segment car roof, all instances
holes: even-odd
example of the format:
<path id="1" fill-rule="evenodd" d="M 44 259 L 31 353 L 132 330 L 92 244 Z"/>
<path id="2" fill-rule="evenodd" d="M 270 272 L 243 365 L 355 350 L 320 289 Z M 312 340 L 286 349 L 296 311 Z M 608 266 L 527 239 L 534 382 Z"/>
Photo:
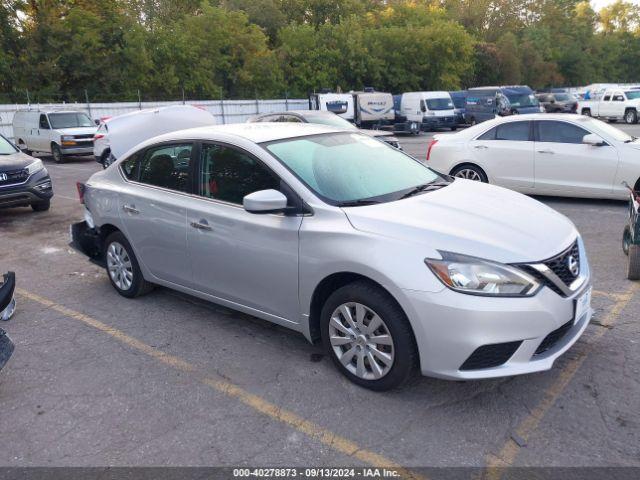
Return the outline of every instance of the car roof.
<path id="1" fill-rule="evenodd" d="M 330 133 L 344 132 L 346 130 L 319 124 L 304 123 L 270 122 L 260 122 L 258 123 L 243 123 L 223 125 L 217 125 L 183 130 L 160 136 L 153 139 L 155 141 L 170 140 L 191 139 L 196 138 L 204 140 L 216 140 L 218 135 L 232 136 L 248 140 L 255 143 L 259 143 L 290 138 L 302 137 L 312 135 Z"/>

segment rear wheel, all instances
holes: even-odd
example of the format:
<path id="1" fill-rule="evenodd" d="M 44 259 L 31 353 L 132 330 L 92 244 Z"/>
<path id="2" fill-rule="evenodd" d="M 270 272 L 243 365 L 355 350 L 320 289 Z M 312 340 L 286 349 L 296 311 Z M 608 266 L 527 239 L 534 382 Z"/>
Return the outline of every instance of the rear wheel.
<path id="1" fill-rule="evenodd" d="M 488 179 L 484 171 L 479 167 L 475 165 L 470 164 L 466 164 L 457 167 L 452 170 L 451 175 L 458 178 L 463 178 L 468 180 L 477 181 L 485 183 L 488 183 Z"/>
<path id="2" fill-rule="evenodd" d="M 628 261 L 627 278 L 630 280 L 640 280 L 640 245 L 634 245 L 629 245 L 629 254 Z"/>
<path id="3" fill-rule="evenodd" d="M 473 126 L 475 126 L 477 123 L 476 119 L 474 118 L 476 117 L 472 117 L 470 121 L 470 125 Z"/>
<path id="4" fill-rule="evenodd" d="M 638 119 L 638 116 L 636 110 L 629 109 L 625 114 L 625 122 L 628 124 L 633 124 L 637 123 Z"/>
<path id="5" fill-rule="evenodd" d="M 109 235 L 105 242 L 105 256 L 107 272 L 111 283 L 118 293 L 123 296 L 129 298 L 140 296 L 152 290 L 153 286 L 144 279 L 138 263 L 132 248 L 130 244 L 121 232 L 117 231 Z"/>
<path id="6" fill-rule="evenodd" d="M 18 146 L 21 151 L 27 155 L 32 155 L 33 152 L 27 148 L 27 147 L 23 140 L 20 139 L 18 142 Z"/>
<path id="7" fill-rule="evenodd" d="M 583 109 L 582 110 L 582 115 L 590 117 L 592 116 L 591 114 L 591 110 L 587 108 Z"/>
<path id="8" fill-rule="evenodd" d="M 47 201 L 44 201 L 32 204 L 31 205 L 32 210 L 36 212 L 41 212 L 48 211 L 50 208 L 50 200 L 45 200 Z"/>
<path id="9" fill-rule="evenodd" d="M 373 390 L 388 390 L 402 385 L 411 375 L 417 362 L 417 350 L 412 330 L 403 311 L 391 296 L 381 288 L 367 281 L 357 281 L 335 291 L 326 301 L 321 314 L 321 324 L 323 344 L 339 370 L 354 383 Z"/>
<path id="10" fill-rule="evenodd" d="M 53 160 L 57 163 L 61 163 L 64 161 L 64 157 L 60 148 L 57 144 L 52 144 L 51 149 L 52 156 Z"/>

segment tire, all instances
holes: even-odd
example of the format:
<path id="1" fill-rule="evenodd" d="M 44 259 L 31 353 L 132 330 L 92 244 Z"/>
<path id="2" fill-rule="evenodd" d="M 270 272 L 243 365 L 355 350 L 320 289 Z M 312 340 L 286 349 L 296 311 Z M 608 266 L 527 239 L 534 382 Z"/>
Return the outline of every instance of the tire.
<path id="1" fill-rule="evenodd" d="M 627 278 L 630 280 L 640 280 L 640 245 L 634 245 L 629 246 L 629 252 L 627 274 Z"/>
<path id="2" fill-rule="evenodd" d="M 463 178 L 469 180 L 475 181 L 479 181 L 483 183 L 488 183 L 488 179 L 486 173 L 479 167 L 475 165 L 471 164 L 465 164 L 456 167 L 451 171 L 450 175 L 459 178 Z"/>
<path id="3" fill-rule="evenodd" d="M 112 285 L 119 294 L 128 298 L 134 298 L 145 294 L 152 290 L 153 285 L 145 280 L 143 276 L 132 248 L 129 242 L 121 232 L 117 231 L 110 234 L 107 238 L 104 244 L 105 260 L 107 274 Z"/>
<path id="4" fill-rule="evenodd" d="M 101 164 L 102 162 L 103 169 L 105 169 L 111 165 L 116 159 L 108 149 L 107 151 L 103 152 L 101 159 Z"/>
<path id="5" fill-rule="evenodd" d="M 624 229 L 623 233 L 622 244 L 622 249 L 625 255 L 629 255 L 629 250 L 631 243 L 631 231 L 629 226 L 627 225 Z"/>
<path id="6" fill-rule="evenodd" d="M 50 208 L 50 200 L 46 200 L 38 203 L 31 204 L 31 207 L 34 212 L 41 212 L 48 211 Z"/>
<path id="7" fill-rule="evenodd" d="M 638 121 L 638 116 L 636 110 L 631 109 L 626 111 L 624 119 L 627 124 L 636 124 Z"/>
<path id="8" fill-rule="evenodd" d="M 474 118 L 476 117 L 472 117 L 470 121 L 470 125 L 473 126 L 475 126 L 477 123 L 476 119 Z"/>
<path id="9" fill-rule="evenodd" d="M 456 131 L 457 129 L 457 127 L 451 127 L 450 130 L 452 131 Z"/>
<path id="10" fill-rule="evenodd" d="M 321 316 L 321 334 L 324 347 L 340 372 L 353 382 L 370 390 L 383 391 L 399 387 L 410 378 L 418 362 L 417 348 L 410 324 L 401 308 L 387 292 L 370 282 L 362 280 L 346 285 L 333 292 L 323 306 Z M 367 328 L 375 318 L 379 318 L 378 327 L 374 332 L 368 332 Z M 382 341 L 384 336 L 385 343 L 376 343 L 369 340 L 373 336 Z M 351 314 L 351 328 L 348 319 L 343 312 Z M 345 360 L 344 365 L 337 355 L 342 355 Z M 355 336 L 350 336 L 348 332 L 353 332 Z"/>
<path id="11" fill-rule="evenodd" d="M 52 144 L 51 147 L 52 159 L 53 157 L 54 162 L 59 164 L 64 162 L 64 156 L 60 148 L 57 144 Z"/>
<path id="12" fill-rule="evenodd" d="M 585 109 L 583 109 L 581 113 L 584 116 L 591 117 L 591 110 L 587 108 Z"/>

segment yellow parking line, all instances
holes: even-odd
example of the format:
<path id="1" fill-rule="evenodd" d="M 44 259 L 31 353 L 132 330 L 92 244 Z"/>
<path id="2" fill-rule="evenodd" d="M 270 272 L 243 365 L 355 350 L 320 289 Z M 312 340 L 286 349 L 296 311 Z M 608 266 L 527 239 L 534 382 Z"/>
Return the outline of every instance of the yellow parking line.
<path id="1" fill-rule="evenodd" d="M 17 287 L 16 292 L 23 297 L 40 304 L 65 316 L 79 321 L 109 335 L 124 344 L 151 357 L 164 364 L 181 371 L 194 374 L 200 382 L 227 396 L 237 400 L 258 412 L 287 425 L 333 449 L 338 452 L 375 467 L 393 469 L 403 478 L 419 479 L 424 478 L 405 469 L 388 458 L 362 448 L 354 442 L 333 432 L 298 415 L 249 392 L 230 382 L 205 376 L 199 372 L 195 366 L 175 356 L 165 353 L 130 336 L 118 329 L 103 323 L 89 316 L 65 307 L 39 295 Z"/>
<path id="2" fill-rule="evenodd" d="M 568 361 L 556 380 L 545 390 L 543 398 L 539 403 L 515 429 L 515 433 L 522 439 L 526 441 L 537 428 L 544 417 L 573 378 L 576 373 L 585 360 L 592 347 L 609 329 L 600 328 L 587 340 L 588 348 L 583 349 L 575 358 Z M 519 453 L 520 447 L 511 437 L 504 445 L 498 454 L 488 454 L 486 462 L 486 468 L 482 478 L 488 480 L 500 480 L 504 472 L 503 468 L 511 466 Z M 625 294 L 618 294 L 618 300 L 600 323 L 601 326 L 611 326 L 634 296 L 635 292 L 638 288 L 638 284 L 633 284 Z"/>

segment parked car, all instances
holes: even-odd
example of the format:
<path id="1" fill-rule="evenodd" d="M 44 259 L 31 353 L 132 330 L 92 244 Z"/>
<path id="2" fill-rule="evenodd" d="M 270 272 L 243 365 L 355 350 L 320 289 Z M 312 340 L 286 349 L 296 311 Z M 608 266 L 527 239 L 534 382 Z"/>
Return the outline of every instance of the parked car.
<path id="1" fill-rule="evenodd" d="M 94 155 L 97 162 L 102 164 L 106 168 L 131 148 L 145 140 L 162 134 L 184 129 L 212 125 L 216 123 L 215 118 L 206 110 L 190 105 L 177 105 L 137 111 L 109 118 L 100 124 L 94 136 Z"/>
<path id="2" fill-rule="evenodd" d="M 573 94 L 558 92 L 554 92 L 550 93 L 543 93 L 536 95 L 538 100 L 547 113 L 576 113 L 578 104 L 577 98 Z"/>
<path id="3" fill-rule="evenodd" d="M 441 128 L 448 128 L 453 131 L 457 129 L 457 121 L 453 102 L 448 92 L 442 91 L 436 91 L 428 92 L 408 92 L 402 94 L 401 103 L 401 113 L 410 121 L 414 121 L 420 123 L 422 131 L 431 131 Z"/>
<path id="4" fill-rule="evenodd" d="M 534 95 L 533 90 L 527 86 L 504 86 L 502 87 L 486 87 L 472 88 L 467 91 L 466 110 L 465 114 L 467 123 L 474 125 L 494 118 L 498 116 L 506 116 L 516 114 L 524 114 L 545 112 Z"/>
<path id="5" fill-rule="evenodd" d="M 623 181 L 640 188 L 640 142 L 622 131 L 601 121 L 574 114 L 534 114 L 500 118 L 478 125 L 458 134 L 446 136 L 436 135 L 428 148 L 427 160 L 429 165 L 437 171 L 463 178 L 495 184 L 516 190 L 522 193 L 574 197 L 626 199 L 628 194 Z"/>
<path id="6" fill-rule="evenodd" d="M 84 111 L 68 110 L 35 110 L 20 110 L 15 113 L 13 119 L 13 131 L 15 141 L 19 148 L 29 155 L 33 152 L 50 154 L 56 163 L 63 162 L 66 155 L 93 155 L 93 138 L 97 128 L 95 124 Z"/>
<path id="7" fill-rule="evenodd" d="M 380 130 L 361 130 L 351 123 L 331 112 L 323 111 L 292 111 L 278 112 L 263 114 L 252 117 L 248 120 L 249 123 L 264 122 L 310 123 L 330 126 L 347 130 L 358 131 L 373 138 L 381 140 L 398 149 L 402 149 L 398 140 L 391 132 Z"/>
<path id="8" fill-rule="evenodd" d="M 22 152 L 4 136 L 0 136 L 0 208 L 8 207 L 31 206 L 34 211 L 47 211 L 50 207 L 50 200 L 53 195 L 52 181 L 41 160 L 30 156 Z"/>
<path id="9" fill-rule="evenodd" d="M 640 90 L 634 89 L 623 90 L 622 88 L 613 88 L 605 91 L 601 97 L 593 100 L 584 100 L 579 103 L 579 112 L 583 115 L 602 118 L 612 121 L 623 120 L 628 124 L 634 124 L 638 122 L 640 109 Z"/>
<path id="10" fill-rule="evenodd" d="M 133 298 L 161 285 L 233 308 L 303 333 L 309 341 L 321 340 L 340 371 L 352 381 L 371 389 L 384 390 L 401 384 L 418 364 L 423 374 L 451 379 L 474 379 L 507 376 L 545 370 L 578 339 L 590 321 L 590 270 L 582 239 L 573 224 L 559 213 L 530 198 L 505 189 L 441 175 L 401 151 L 360 133 L 320 125 L 263 123 L 227 125 L 175 132 L 144 142 L 107 169 L 94 174 L 80 190 L 87 220 L 71 226 L 75 243 L 105 265 L 108 277 L 118 294 Z"/>
<path id="11" fill-rule="evenodd" d="M 9 272 L 1 276 L 2 280 L 0 283 L 0 320 L 7 321 L 11 318 L 15 311 L 16 302 L 13 295 L 15 287 L 15 272 Z M 0 371 L 6 365 L 14 350 L 14 344 L 3 329 L 0 327 Z"/>
<path id="12" fill-rule="evenodd" d="M 456 119 L 457 126 L 466 125 L 465 115 L 466 111 L 466 105 L 467 91 L 454 91 L 449 93 L 454 104 L 454 112 Z"/>

